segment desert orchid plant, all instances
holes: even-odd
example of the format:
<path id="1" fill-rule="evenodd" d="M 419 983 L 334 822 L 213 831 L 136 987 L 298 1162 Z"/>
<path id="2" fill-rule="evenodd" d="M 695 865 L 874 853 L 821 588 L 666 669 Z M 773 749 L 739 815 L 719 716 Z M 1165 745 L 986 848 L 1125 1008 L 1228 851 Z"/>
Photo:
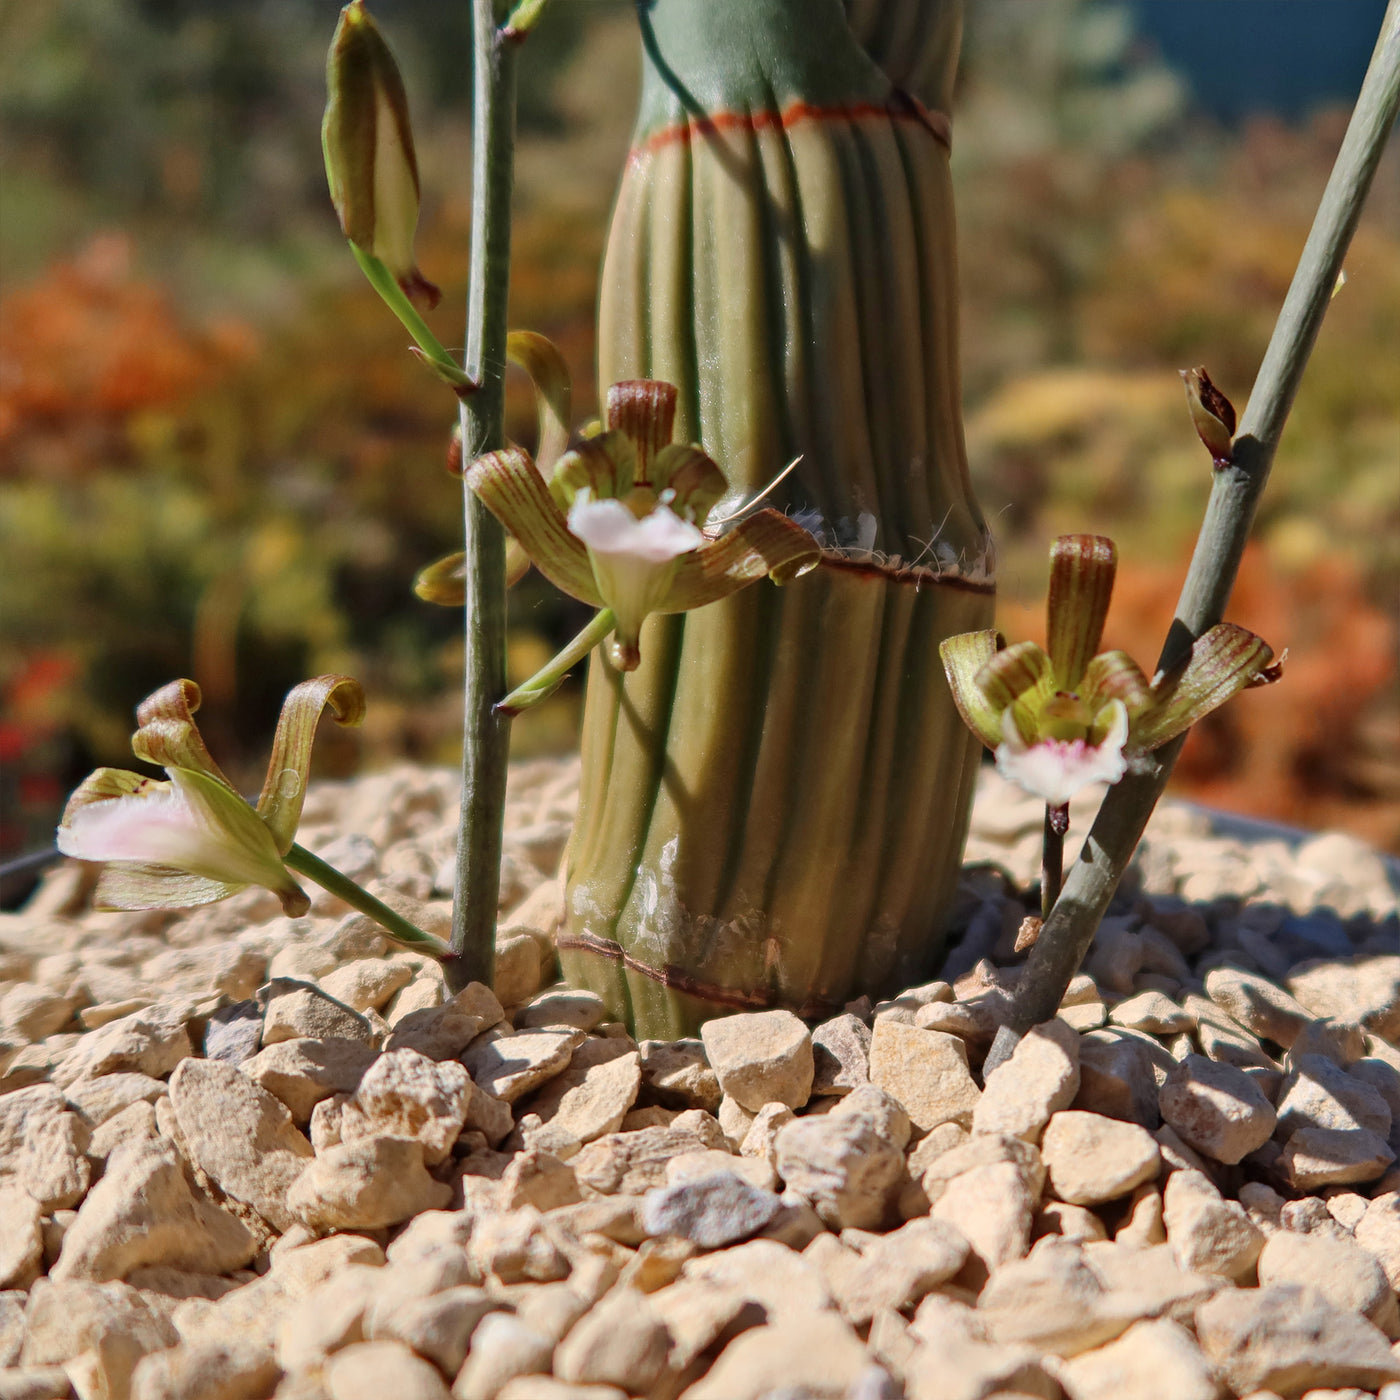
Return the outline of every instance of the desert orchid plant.
<path id="1" fill-rule="evenodd" d="M 465 605 L 463 792 L 451 950 L 294 842 L 319 717 L 358 724 L 365 696 L 348 676 L 318 676 L 288 694 L 260 798 L 247 803 L 211 758 L 195 723 L 199 687 L 175 680 L 141 704 L 132 748 L 166 779 L 101 768 L 72 795 L 57 837 L 61 851 L 103 865 L 97 899 L 117 908 L 184 908 L 262 886 L 292 915 L 309 907 L 295 871 L 378 920 L 397 941 L 442 960 L 450 986 L 491 979 L 510 715 L 541 698 L 601 642 L 585 712 L 583 801 L 570 852 L 561 963 L 650 1035 L 738 1007 L 837 1003 L 917 970 L 936 951 L 959 862 L 980 739 L 1005 775 L 1047 803 L 1042 930 L 986 1069 L 1005 1059 L 1018 1034 L 1053 1015 L 1130 858 L 1188 727 L 1244 688 L 1277 680 L 1279 665 L 1259 637 L 1221 621 L 1270 463 L 1400 100 L 1400 7 L 1392 6 L 1327 191 L 1242 421 L 1202 369 L 1183 372 L 1194 424 L 1212 459 L 1211 499 L 1171 634 L 1152 678 L 1121 651 L 1099 652 L 1117 555 L 1102 536 L 1066 535 L 1054 544 L 1045 649 L 989 630 L 996 556 L 967 471 L 959 412 L 949 118 L 961 5 L 827 0 L 673 0 L 637 7 L 644 52 L 643 101 L 603 271 L 598 359 L 608 391 L 604 430 L 571 441 L 568 374 L 548 340 L 507 328 L 516 59 L 546 0 L 474 0 L 472 239 L 465 355 L 454 360 L 422 317 L 438 297 L 415 263 L 420 181 L 402 78 L 362 0 L 350 0 L 331 42 L 323 145 L 331 197 L 356 263 L 457 400 L 466 548 L 419 575 L 420 597 Z M 523 688 L 505 695 L 505 588 L 528 564 L 599 612 L 573 642 Z M 536 456 L 505 443 L 502 409 L 506 359 L 525 365 L 540 394 Z M 1080 859 L 1060 888 L 1070 801 L 1095 781 L 1112 786 Z M 715 512 L 791 457 L 790 505 L 817 537 L 777 510 Z M 781 594 L 761 584 L 811 573 Z"/>

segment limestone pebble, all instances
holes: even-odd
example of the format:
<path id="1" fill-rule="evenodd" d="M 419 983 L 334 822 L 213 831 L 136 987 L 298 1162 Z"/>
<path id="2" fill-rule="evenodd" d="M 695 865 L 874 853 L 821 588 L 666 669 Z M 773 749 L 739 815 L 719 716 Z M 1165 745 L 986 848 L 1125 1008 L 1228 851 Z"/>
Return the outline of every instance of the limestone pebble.
<path id="1" fill-rule="evenodd" d="M 1343 889 L 1325 869 L 1289 870 L 1285 843 L 1219 842 L 1202 815 L 1166 804 L 1153 819 L 1141 882 L 1115 909 L 1059 1013 L 987 1073 L 983 1061 L 1011 1006 L 1020 970 L 1002 960 L 1024 918 L 1042 810 L 985 773 L 972 849 L 1023 883 L 986 868 L 965 870 L 946 963 L 875 1004 L 862 998 L 810 1025 L 781 1007 L 728 1016 L 686 1039 L 634 1042 L 600 995 L 537 982 L 562 905 L 551 879 L 578 787 L 575 763 L 546 760 L 513 766 L 497 986 L 449 991 L 437 963 L 391 947 L 373 923 L 328 896 L 295 921 L 257 892 L 182 917 L 95 914 L 65 871 L 50 878 L 33 909 L 0 920 L 0 1369 L 0 1396 L 126 1396 L 130 1400 L 640 1400 L 760 1400 L 932 1400 L 1000 1394 L 1074 1400 L 1234 1393 L 1353 1400 L 1400 1386 L 1400 1194 L 1393 898 L 1376 884 L 1378 860 L 1353 861 L 1366 883 Z M 408 767 L 308 794 L 305 836 L 437 931 L 446 925 L 436 877 L 452 856 L 453 778 Z M 1263 902 L 1324 888 L 1342 917 Z M 1313 853 L 1357 853 L 1322 837 Z"/>

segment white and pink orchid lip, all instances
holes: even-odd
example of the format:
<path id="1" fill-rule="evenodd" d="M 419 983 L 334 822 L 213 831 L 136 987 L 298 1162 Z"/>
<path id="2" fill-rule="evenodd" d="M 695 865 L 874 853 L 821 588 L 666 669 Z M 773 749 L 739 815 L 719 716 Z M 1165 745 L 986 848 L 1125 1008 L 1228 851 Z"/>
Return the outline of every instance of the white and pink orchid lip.
<path id="1" fill-rule="evenodd" d="M 1128 714 L 1121 701 L 1112 702 L 1113 720 L 1103 740 L 1097 746 L 1083 739 L 1068 741 L 1045 737 L 1027 745 L 1018 730 L 1009 706 L 1002 719 L 1003 741 L 996 750 L 997 772 L 1051 807 L 1064 807 L 1077 793 L 1096 783 L 1116 784 L 1124 775 L 1127 765 L 1124 749 L 1128 735 Z"/>
<path id="2" fill-rule="evenodd" d="M 607 498 L 595 501 L 588 498 L 588 492 L 581 491 L 568 512 L 568 526 L 587 548 L 601 554 L 625 556 L 649 564 L 665 564 L 701 546 L 705 541 L 700 529 L 678 516 L 668 505 L 660 504 L 639 520 L 621 500 Z"/>
<path id="3" fill-rule="evenodd" d="M 248 849 L 247 833 L 230 831 L 178 770 L 169 770 L 171 783 L 150 782 L 150 786 L 132 794 L 82 806 L 58 830 L 55 842 L 64 854 L 86 861 L 161 866 L 229 884 L 277 886 L 284 882 L 285 873 L 268 836 L 267 851 Z"/>

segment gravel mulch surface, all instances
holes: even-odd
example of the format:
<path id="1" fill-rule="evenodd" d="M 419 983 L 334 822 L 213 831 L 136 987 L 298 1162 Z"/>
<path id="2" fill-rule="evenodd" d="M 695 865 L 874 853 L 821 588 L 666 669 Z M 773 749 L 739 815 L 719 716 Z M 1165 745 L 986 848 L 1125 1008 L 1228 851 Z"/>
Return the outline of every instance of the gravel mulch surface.
<path id="1" fill-rule="evenodd" d="M 1400 1397 L 1400 925 L 1391 865 L 1350 837 L 1258 832 L 1166 803 L 1058 1018 L 1035 1030 L 995 1073 L 980 1072 L 1019 972 L 1014 947 L 1037 863 L 1042 810 L 984 773 L 951 946 L 940 979 L 811 1027 L 784 1010 L 733 1016 L 688 1041 L 635 1043 L 591 995 L 550 984 L 560 896 L 555 876 L 577 794 L 575 761 L 522 763 L 512 771 L 495 991 L 476 985 L 449 999 L 435 964 L 390 947 L 371 922 L 324 893 L 296 920 L 259 890 L 189 914 L 92 912 L 84 867 L 53 870 L 23 913 L 0 916 L 0 1400 L 624 1400 L 985 1400 L 1168 1400 Z M 450 774 L 407 768 L 310 791 L 299 840 L 434 931 L 447 929 L 454 791 Z"/>

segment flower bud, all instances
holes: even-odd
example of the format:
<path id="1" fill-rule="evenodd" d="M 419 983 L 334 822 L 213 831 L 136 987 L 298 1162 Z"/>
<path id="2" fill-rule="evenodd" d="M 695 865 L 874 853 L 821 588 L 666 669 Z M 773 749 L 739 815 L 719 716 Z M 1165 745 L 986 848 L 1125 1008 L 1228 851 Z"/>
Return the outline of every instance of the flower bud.
<path id="1" fill-rule="evenodd" d="M 1236 425 L 1235 409 L 1228 399 L 1213 383 L 1203 366 L 1180 372 L 1186 389 L 1188 404 L 1197 433 L 1217 464 L 1229 463 L 1232 455 L 1232 441 Z"/>
<path id="2" fill-rule="evenodd" d="M 437 288 L 425 280 L 415 265 L 413 246 L 419 210 L 418 173 L 404 85 L 391 51 L 360 0 L 352 0 L 342 11 L 327 59 L 328 101 L 322 127 L 323 150 L 331 196 L 344 233 L 363 253 L 381 260 L 410 299 L 432 308 L 441 297 Z"/>

